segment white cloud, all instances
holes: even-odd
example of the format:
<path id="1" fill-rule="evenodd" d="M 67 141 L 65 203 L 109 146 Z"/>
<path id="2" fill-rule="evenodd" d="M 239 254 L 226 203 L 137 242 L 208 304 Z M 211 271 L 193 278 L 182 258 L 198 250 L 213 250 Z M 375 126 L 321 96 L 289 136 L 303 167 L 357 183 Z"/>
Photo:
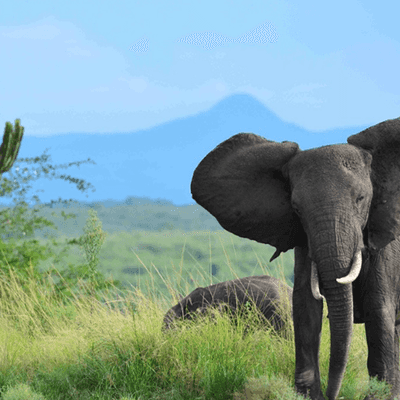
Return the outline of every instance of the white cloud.
<path id="1" fill-rule="evenodd" d="M 317 107 L 324 103 L 323 94 L 314 93 L 319 89 L 324 88 L 328 85 L 322 84 L 302 84 L 293 87 L 290 89 L 282 93 L 282 98 L 286 100 L 289 103 L 307 105 L 307 104 L 312 106 Z"/>
<path id="2" fill-rule="evenodd" d="M 214 54 L 210 55 L 210 57 L 211 59 L 220 60 L 224 59 L 226 57 L 227 53 L 223 52 L 219 52 L 217 50 Z"/>
<path id="3" fill-rule="evenodd" d="M 142 37 L 141 39 L 132 45 L 129 49 L 137 53 L 142 53 L 147 52 L 149 43 L 148 39 L 146 37 Z"/>
<path id="4" fill-rule="evenodd" d="M 179 39 L 178 42 L 194 45 L 198 45 L 206 49 L 212 50 L 217 46 L 221 46 L 225 44 L 234 43 L 252 43 L 259 44 L 272 43 L 276 41 L 278 37 L 275 27 L 270 22 L 265 22 L 252 30 L 237 38 L 230 37 L 214 32 L 198 32 L 190 34 Z"/>
<path id="5" fill-rule="evenodd" d="M 92 53 L 88 50 L 78 46 L 73 46 L 75 47 L 70 47 L 66 48 L 66 51 L 70 54 L 75 55 L 73 56 L 91 57 L 92 55 Z"/>
<path id="6" fill-rule="evenodd" d="M 179 39 L 178 42 L 183 42 L 188 44 L 199 45 L 206 49 L 213 49 L 214 47 L 222 45 L 228 43 L 233 43 L 234 39 L 217 33 L 211 32 L 199 32 L 197 33 L 193 33 Z"/>
<path id="7" fill-rule="evenodd" d="M 238 38 L 235 42 L 242 43 L 262 43 L 260 44 L 268 43 L 272 43 L 277 41 L 278 37 L 275 27 L 269 22 L 265 22 L 254 29 L 248 32 L 244 35 Z"/>
<path id="8" fill-rule="evenodd" d="M 126 82 L 128 85 L 129 89 L 136 93 L 141 93 L 145 92 L 148 86 L 148 82 L 146 78 L 142 77 L 132 77 L 130 78 L 120 78 L 120 80 Z"/>
<path id="9" fill-rule="evenodd" d="M 111 89 L 108 87 L 103 87 L 102 86 L 92 89 L 92 92 L 97 92 L 101 93 L 103 92 L 107 92 Z"/>
<path id="10" fill-rule="evenodd" d="M 216 92 L 221 93 L 226 93 L 228 92 L 228 88 L 226 84 L 222 82 L 217 82 L 215 85 Z"/>
<path id="11" fill-rule="evenodd" d="M 0 34 L 1 36 L 13 39 L 22 39 L 45 40 L 51 40 L 60 35 L 60 29 L 56 26 L 52 24 L 44 24 L 40 22 L 36 22 L 27 26 L 19 27 L 9 27 L 0 29 Z"/>
<path id="12" fill-rule="evenodd" d="M 202 22 L 189 22 L 174 15 L 168 22 L 171 29 L 165 30 L 160 17 L 155 23 L 151 12 L 142 27 L 132 26 L 132 32 L 108 35 L 111 30 L 94 31 L 91 24 L 81 22 L 82 30 L 72 23 L 51 17 L 23 26 L 0 27 L 0 46 L 2 58 L 8 61 L 1 64 L 0 86 L 7 95 L 7 102 L 3 102 L 0 112 L 6 120 L 22 118 L 27 134 L 46 132 L 50 133 L 74 131 L 98 132 L 129 131 L 141 129 L 204 110 L 228 95 L 239 92 L 246 92 L 256 97 L 282 118 L 312 129 L 324 129 L 339 123 L 344 124 L 366 123 L 377 115 L 397 115 L 400 102 L 395 78 L 398 41 L 388 45 L 386 37 L 379 37 L 380 42 L 373 42 L 374 34 L 354 38 L 358 31 L 350 22 L 346 31 L 327 44 L 328 30 L 312 31 L 314 20 L 309 28 L 297 18 L 298 10 L 293 9 L 294 18 L 281 17 L 271 18 L 277 28 L 266 22 L 259 25 L 253 17 L 242 20 L 240 14 L 236 19 L 206 20 L 209 31 L 201 31 Z M 191 44 L 191 48 L 175 43 L 179 37 L 181 43 Z M 275 45 L 267 45 L 276 41 L 279 27 L 279 42 Z M 120 27 L 120 21 L 114 21 L 116 27 Z M 130 39 L 134 42 L 129 52 Z M 214 49 L 206 53 L 203 48 Z M 322 19 L 317 26 L 325 24 Z M 370 29 L 364 24 L 362 29 Z M 150 54 L 142 55 L 150 49 Z"/>

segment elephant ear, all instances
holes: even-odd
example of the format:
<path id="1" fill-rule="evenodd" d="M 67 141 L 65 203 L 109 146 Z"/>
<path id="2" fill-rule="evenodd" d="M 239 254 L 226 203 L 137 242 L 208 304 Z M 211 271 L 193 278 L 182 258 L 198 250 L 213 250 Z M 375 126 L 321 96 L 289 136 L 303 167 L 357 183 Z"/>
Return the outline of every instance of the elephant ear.
<path id="1" fill-rule="evenodd" d="M 362 148 L 370 152 L 373 158 L 371 167 L 372 171 L 371 177 L 374 189 L 373 199 L 371 205 L 368 225 L 369 245 L 374 249 L 379 249 L 385 246 L 400 235 L 400 118 L 382 122 L 348 138 L 348 143 Z"/>
<path id="2" fill-rule="evenodd" d="M 202 160 L 194 172 L 191 187 L 193 199 L 217 218 L 222 227 L 236 235 L 272 245 L 277 249 L 271 260 L 277 257 L 280 253 L 288 250 L 301 243 L 304 233 L 300 222 L 291 205 L 290 182 L 282 175 L 282 168 L 299 150 L 298 144 L 291 142 L 276 143 L 253 134 L 240 133 L 221 143 Z"/>

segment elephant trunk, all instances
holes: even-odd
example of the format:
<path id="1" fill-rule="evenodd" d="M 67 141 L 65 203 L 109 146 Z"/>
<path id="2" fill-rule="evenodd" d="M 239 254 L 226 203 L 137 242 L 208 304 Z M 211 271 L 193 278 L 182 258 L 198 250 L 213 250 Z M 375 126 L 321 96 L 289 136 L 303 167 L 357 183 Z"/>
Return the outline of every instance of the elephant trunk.
<path id="1" fill-rule="evenodd" d="M 353 299 L 352 284 L 348 283 L 358 274 L 361 266 L 361 254 L 354 253 L 354 241 L 350 240 L 337 242 L 332 238 L 321 245 L 316 247 L 313 257 L 317 267 L 318 277 L 313 279 L 320 282 L 322 291 L 327 302 L 329 316 L 331 340 L 329 378 L 326 396 L 331 400 L 336 399 L 340 389 L 348 358 L 351 341 L 353 325 Z M 345 248 L 344 243 L 348 243 L 349 247 Z"/>
<path id="2" fill-rule="evenodd" d="M 332 400 L 336 399 L 340 389 L 348 358 L 349 350 L 351 341 L 353 325 L 353 309 L 352 288 L 351 284 L 341 285 L 336 282 L 331 288 L 324 287 L 324 292 L 328 307 L 330 327 L 331 339 L 329 378 L 327 392 L 328 399 Z"/>
<path id="3" fill-rule="evenodd" d="M 342 284 L 348 284 L 353 282 L 357 278 L 360 273 L 362 265 L 362 255 L 361 251 L 358 251 L 355 256 L 351 266 L 349 274 L 341 278 L 337 278 L 336 281 Z M 320 292 L 319 282 L 318 279 L 317 264 L 312 260 L 311 275 L 311 289 L 313 296 L 316 300 L 323 300 L 324 296 Z"/>

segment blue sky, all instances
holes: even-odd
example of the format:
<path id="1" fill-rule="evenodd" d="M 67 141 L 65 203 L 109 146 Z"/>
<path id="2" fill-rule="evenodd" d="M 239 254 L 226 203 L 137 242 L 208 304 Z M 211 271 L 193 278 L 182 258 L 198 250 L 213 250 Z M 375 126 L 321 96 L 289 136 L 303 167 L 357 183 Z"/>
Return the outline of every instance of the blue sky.
<path id="1" fill-rule="evenodd" d="M 2 2 L 0 13 L 0 86 L 1 92 L 0 123 L 21 118 L 26 134 L 38 136 L 70 132 L 131 132 L 204 111 L 225 97 L 235 93 L 249 93 L 284 120 L 314 131 L 321 131 L 337 127 L 369 125 L 400 116 L 400 81 L 398 74 L 400 63 L 400 30 L 398 26 L 400 3 L 350 0 L 332 2 L 310 1 L 210 1 L 206 0 L 142 1 L 30 1 Z"/>

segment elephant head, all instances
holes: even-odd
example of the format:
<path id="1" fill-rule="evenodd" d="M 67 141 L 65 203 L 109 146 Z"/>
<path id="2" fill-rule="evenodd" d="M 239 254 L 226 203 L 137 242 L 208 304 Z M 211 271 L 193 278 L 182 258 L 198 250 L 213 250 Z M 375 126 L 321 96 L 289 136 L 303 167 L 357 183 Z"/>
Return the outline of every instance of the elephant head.
<path id="1" fill-rule="evenodd" d="M 348 144 L 333 145 L 301 151 L 296 143 L 290 142 L 277 143 L 253 134 L 240 133 L 221 143 L 202 160 L 194 172 L 191 189 L 194 200 L 215 216 L 223 228 L 237 235 L 274 246 L 277 250 L 271 260 L 283 252 L 296 247 L 303 248 L 311 265 L 309 280 L 315 301 L 321 300 L 323 294 L 327 300 L 331 333 L 331 354 L 327 397 L 332 400 L 337 396 L 346 365 L 351 338 L 353 318 L 353 295 L 351 282 L 356 279 L 362 267 L 362 252 L 365 248 L 377 252 L 400 234 L 400 118 L 383 122 L 348 138 Z M 297 291 L 305 290 L 298 284 Z M 296 293 L 296 269 L 294 293 Z"/>

